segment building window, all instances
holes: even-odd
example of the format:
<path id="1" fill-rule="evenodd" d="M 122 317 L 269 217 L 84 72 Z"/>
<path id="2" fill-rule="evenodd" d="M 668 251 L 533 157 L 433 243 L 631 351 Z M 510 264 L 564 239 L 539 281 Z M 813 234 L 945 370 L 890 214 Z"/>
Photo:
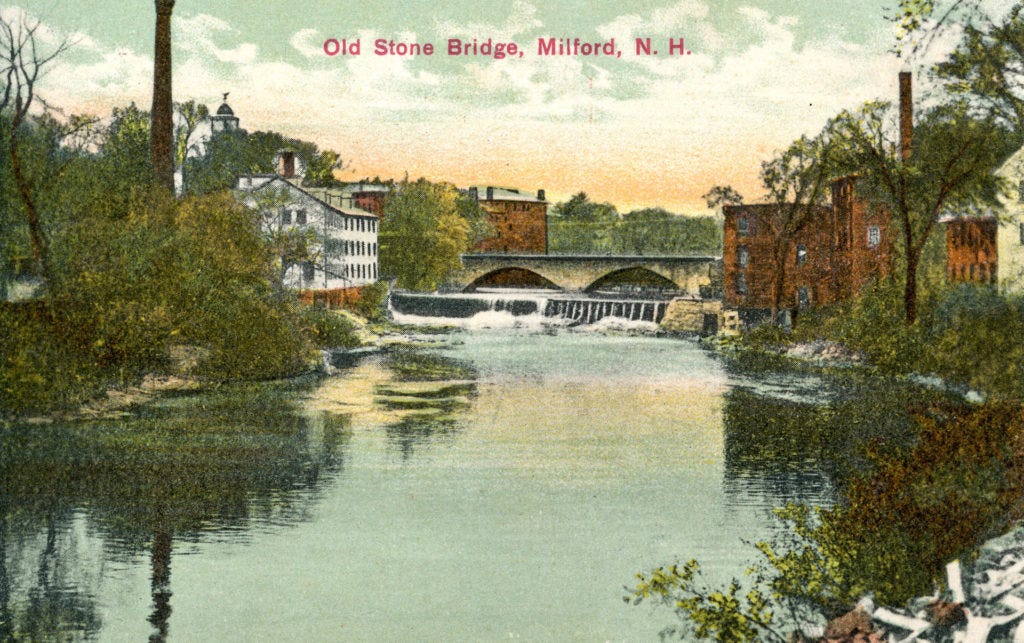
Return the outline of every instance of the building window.
<path id="1" fill-rule="evenodd" d="M 1018 184 L 1018 201 L 1024 204 L 1024 180 L 1020 180 Z"/>
<path id="2" fill-rule="evenodd" d="M 877 226 L 869 226 L 867 229 L 867 245 L 870 249 L 876 247 L 880 245 L 880 228 Z"/>
<path id="3" fill-rule="evenodd" d="M 748 266 L 749 262 L 749 251 L 746 245 L 740 245 L 737 249 L 737 262 L 739 267 L 744 268 Z"/>
<path id="4" fill-rule="evenodd" d="M 798 307 L 803 308 L 809 307 L 810 303 L 809 291 L 807 287 L 799 287 L 798 290 Z"/>
<path id="5" fill-rule="evenodd" d="M 1024 245 L 1024 222 L 1023 222 L 1019 224 L 1019 235 L 1020 239 L 1019 240 L 1021 245 Z"/>
<path id="6" fill-rule="evenodd" d="M 311 262 L 303 262 L 302 266 L 303 272 L 303 277 L 304 281 L 311 282 L 314 278 L 314 264 Z"/>
<path id="7" fill-rule="evenodd" d="M 745 273 L 741 273 L 737 275 L 736 284 L 736 291 L 738 295 L 746 295 L 748 291 L 748 287 L 747 278 Z"/>
<path id="8" fill-rule="evenodd" d="M 798 266 L 801 266 L 805 264 L 807 259 L 807 249 L 806 245 L 802 244 L 798 244 L 797 246 L 796 261 Z"/>
<path id="9" fill-rule="evenodd" d="M 301 225 L 305 225 L 307 222 L 306 211 L 301 209 L 296 211 L 296 224 Z"/>
<path id="10" fill-rule="evenodd" d="M 281 225 L 291 225 L 291 210 L 282 210 L 281 215 Z"/>
<path id="11" fill-rule="evenodd" d="M 745 216 L 740 216 L 737 221 L 737 233 L 742 236 L 750 235 L 750 224 L 749 219 Z"/>

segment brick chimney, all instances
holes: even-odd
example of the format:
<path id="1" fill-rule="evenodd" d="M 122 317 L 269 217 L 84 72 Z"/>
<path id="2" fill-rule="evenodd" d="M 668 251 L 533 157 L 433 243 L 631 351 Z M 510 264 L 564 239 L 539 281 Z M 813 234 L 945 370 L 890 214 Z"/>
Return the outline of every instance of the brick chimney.
<path id="1" fill-rule="evenodd" d="M 285 178 L 295 178 L 295 153 L 292 151 L 281 151 L 279 154 L 279 164 L 278 171 L 279 175 Z"/>
<path id="2" fill-rule="evenodd" d="M 899 72 L 900 128 L 900 154 L 903 161 L 908 160 L 911 154 L 912 146 L 913 109 L 912 104 L 912 77 L 910 71 Z"/>
<path id="3" fill-rule="evenodd" d="M 489 185 L 486 189 L 486 200 L 489 201 L 493 201 L 493 198 L 494 188 L 490 186 Z"/>
<path id="4" fill-rule="evenodd" d="M 537 194 L 537 199 L 540 201 L 546 201 L 546 194 L 544 189 L 538 189 Z"/>
<path id="5" fill-rule="evenodd" d="M 475 201 L 479 200 L 478 188 L 474 186 L 468 189 L 468 193 L 469 197 Z"/>

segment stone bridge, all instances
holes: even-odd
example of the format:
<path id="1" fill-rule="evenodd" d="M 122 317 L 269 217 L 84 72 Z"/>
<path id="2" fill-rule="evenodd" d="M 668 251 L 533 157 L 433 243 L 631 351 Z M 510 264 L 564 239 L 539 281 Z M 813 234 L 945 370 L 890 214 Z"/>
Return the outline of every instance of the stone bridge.
<path id="1" fill-rule="evenodd" d="M 463 268 L 451 278 L 449 288 L 470 292 L 482 287 L 542 287 L 581 292 L 590 292 L 617 286 L 634 286 L 640 289 L 662 290 L 695 297 L 708 296 L 709 292 L 721 292 L 721 257 L 705 256 L 625 256 L 603 255 L 555 255 L 481 253 L 462 255 Z"/>

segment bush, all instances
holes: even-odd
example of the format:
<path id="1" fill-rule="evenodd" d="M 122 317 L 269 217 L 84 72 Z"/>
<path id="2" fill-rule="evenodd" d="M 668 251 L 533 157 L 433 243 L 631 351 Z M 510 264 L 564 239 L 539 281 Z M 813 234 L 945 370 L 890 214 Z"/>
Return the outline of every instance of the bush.
<path id="1" fill-rule="evenodd" d="M 928 334 L 928 351 L 921 367 L 945 379 L 983 391 L 991 397 L 1002 399 L 1024 399 L 1024 348 L 1020 340 L 1024 335 L 1024 301 L 1003 296 L 990 286 L 963 284 L 945 294 L 932 312 Z"/>
<path id="2" fill-rule="evenodd" d="M 384 321 L 388 316 L 386 304 L 389 290 L 389 283 L 382 281 L 377 282 L 360 288 L 361 297 L 349 306 L 349 310 L 369 321 L 374 322 Z"/>
<path id="3" fill-rule="evenodd" d="M 46 318 L 44 307 L 36 304 L 6 304 L 0 305 L 0 361 L 0 409 L 12 416 L 63 409 L 75 406 L 102 392 L 95 367 L 90 360 L 81 356 L 58 336 Z"/>
<path id="4" fill-rule="evenodd" d="M 301 314 L 304 327 L 315 346 L 323 348 L 349 348 L 359 346 L 361 342 L 357 334 L 357 324 L 343 313 L 333 311 L 317 306 L 303 306 Z"/>

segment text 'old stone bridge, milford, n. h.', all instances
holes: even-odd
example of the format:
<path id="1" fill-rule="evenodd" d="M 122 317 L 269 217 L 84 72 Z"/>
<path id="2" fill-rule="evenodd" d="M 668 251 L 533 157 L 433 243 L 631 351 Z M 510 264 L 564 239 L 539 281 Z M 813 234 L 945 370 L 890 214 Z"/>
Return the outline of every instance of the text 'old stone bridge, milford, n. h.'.
<path id="1" fill-rule="evenodd" d="M 483 288 L 549 288 L 581 292 L 595 292 L 605 289 L 635 288 L 644 291 L 657 290 L 697 298 L 707 298 L 721 289 L 721 258 L 710 256 L 660 256 L 560 255 L 483 253 L 462 255 L 463 269 L 451 276 L 449 288 L 470 292 Z"/>

